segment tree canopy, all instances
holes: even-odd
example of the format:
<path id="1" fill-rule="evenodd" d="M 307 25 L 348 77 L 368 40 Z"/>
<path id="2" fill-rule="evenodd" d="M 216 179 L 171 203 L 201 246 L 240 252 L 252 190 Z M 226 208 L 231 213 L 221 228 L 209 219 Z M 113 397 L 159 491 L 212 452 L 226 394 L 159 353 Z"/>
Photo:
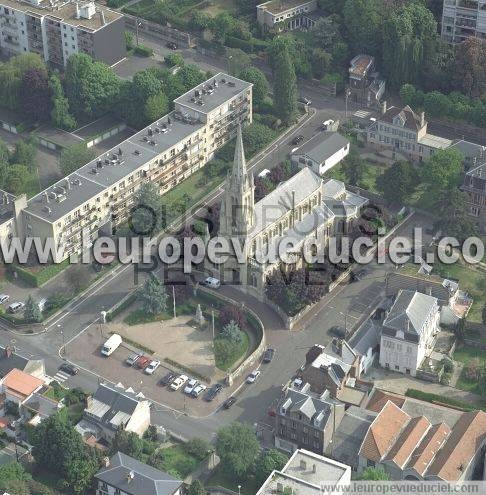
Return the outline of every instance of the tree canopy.
<path id="1" fill-rule="evenodd" d="M 151 274 L 145 282 L 139 293 L 139 297 L 142 302 L 143 309 L 147 314 L 152 315 L 160 314 L 167 309 L 167 302 L 168 296 L 164 285 L 155 275 Z"/>

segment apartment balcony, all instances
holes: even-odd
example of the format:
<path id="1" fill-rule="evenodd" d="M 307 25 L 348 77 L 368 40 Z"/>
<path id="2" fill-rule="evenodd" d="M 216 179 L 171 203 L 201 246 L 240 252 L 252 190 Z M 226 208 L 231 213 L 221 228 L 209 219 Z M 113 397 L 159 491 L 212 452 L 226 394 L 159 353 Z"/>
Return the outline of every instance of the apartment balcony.
<path id="1" fill-rule="evenodd" d="M 18 40 L 4 38 L 3 41 L 4 44 L 11 47 L 13 50 L 14 48 L 16 51 L 20 44 Z"/>

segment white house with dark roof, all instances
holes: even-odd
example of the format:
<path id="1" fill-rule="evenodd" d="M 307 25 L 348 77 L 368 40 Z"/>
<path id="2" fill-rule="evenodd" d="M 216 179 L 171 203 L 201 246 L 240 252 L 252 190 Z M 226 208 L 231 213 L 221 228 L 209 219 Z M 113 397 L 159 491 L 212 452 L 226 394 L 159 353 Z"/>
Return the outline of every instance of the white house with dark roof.
<path id="1" fill-rule="evenodd" d="M 303 145 L 292 152 L 291 157 L 292 161 L 297 164 L 300 168 L 309 167 L 317 174 L 322 175 L 328 171 L 340 162 L 349 154 L 350 146 L 349 140 L 337 132 L 326 132 L 324 133 L 319 133 Z"/>
<path id="2" fill-rule="evenodd" d="M 408 290 L 401 290 L 398 295 L 390 311 L 384 321 L 381 335 L 379 363 L 382 367 L 414 376 L 426 356 L 430 355 L 436 336 L 439 331 L 440 310 L 437 298 L 419 292 Z"/>
<path id="3" fill-rule="evenodd" d="M 110 458 L 105 458 L 105 466 L 95 475 L 96 487 L 96 495 L 182 495 L 183 482 L 174 478 L 166 473 L 122 453 L 118 452 Z"/>

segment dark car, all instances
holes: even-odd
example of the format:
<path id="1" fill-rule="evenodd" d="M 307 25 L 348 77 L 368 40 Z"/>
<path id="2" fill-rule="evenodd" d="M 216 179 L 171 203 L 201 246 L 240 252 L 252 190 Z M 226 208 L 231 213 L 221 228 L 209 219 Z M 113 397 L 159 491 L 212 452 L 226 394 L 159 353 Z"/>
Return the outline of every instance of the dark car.
<path id="1" fill-rule="evenodd" d="M 176 43 L 175 42 L 171 42 L 169 41 L 166 46 L 170 49 L 175 50 L 178 48 Z"/>
<path id="2" fill-rule="evenodd" d="M 69 375 L 73 376 L 78 374 L 79 370 L 78 368 L 70 364 L 66 363 L 63 363 L 59 368 L 59 370 L 64 372 L 68 374 Z"/>
<path id="3" fill-rule="evenodd" d="M 304 137 L 303 135 L 299 135 L 295 137 L 294 137 L 291 142 L 291 145 L 298 145 L 303 142 L 305 138 Z"/>
<path id="4" fill-rule="evenodd" d="M 362 269 L 363 270 L 353 271 L 351 274 L 351 281 L 358 281 L 363 279 L 366 274 L 366 270 Z"/>
<path id="5" fill-rule="evenodd" d="M 329 333 L 334 336 L 341 339 L 345 338 L 345 336 L 346 332 L 344 328 L 340 326 L 334 326 L 330 328 Z"/>
<path id="6" fill-rule="evenodd" d="M 206 401 L 210 402 L 220 393 L 223 388 L 224 387 L 220 384 L 215 384 L 209 389 L 204 398 Z"/>
<path id="7" fill-rule="evenodd" d="M 271 348 L 267 348 L 263 356 L 263 362 L 266 363 L 270 363 L 272 360 L 275 354 L 275 350 Z"/>
<path id="8" fill-rule="evenodd" d="M 225 401 L 223 405 L 224 409 L 230 409 L 232 406 L 236 401 L 237 400 L 236 397 L 232 396 Z"/>
<path id="9" fill-rule="evenodd" d="M 175 374 L 177 373 L 169 372 L 159 381 L 159 385 L 163 386 L 167 386 L 168 385 L 179 375 Z"/>

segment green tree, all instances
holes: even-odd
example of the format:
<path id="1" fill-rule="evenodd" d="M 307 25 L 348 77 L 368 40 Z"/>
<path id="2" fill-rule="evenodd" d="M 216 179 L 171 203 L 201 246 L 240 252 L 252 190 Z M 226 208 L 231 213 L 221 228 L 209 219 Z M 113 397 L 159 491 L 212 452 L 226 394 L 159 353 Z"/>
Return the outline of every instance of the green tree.
<path id="1" fill-rule="evenodd" d="M 69 112 L 69 102 L 65 95 L 60 79 L 57 73 L 53 73 L 50 78 L 49 81 L 52 97 L 52 110 L 50 115 L 53 125 L 61 129 L 69 131 L 74 129 L 76 126 L 76 121 Z"/>
<path id="2" fill-rule="evenodd" d="M 372 55 L 379 55 L 381 47 L 381 37 L 383 18 L 383 5 L 381 0 L 346 0 L 344 4 L 343 11 L 344 26 L 346 27 L 348 37 L 352 50 L 356 53 L 368 53 Z"/>
<path id="3" fill-rule="evenodd" d="M 183 67 L 185 63 L 184 59 L 180 53 L 173 53 L 166 55 L 164 58 L 166 64 L 170 67 L 179 66 L 179 67 Z"/>
<path id="4" fill-rule="evenodd" d="M 186 452 L 200 460 L 202 460 L 206 458 L 211 450 L 211 446 L 209 442 L 201 438 L 195 437 L 187 442 L 184 446 Z"/>
<path id="5" fill-rule="evenodd" d="M 60 167 L 65 177 L 66 176 L 78 169 L 95 158 L 96 156 L 94 152 L 91 148 L 87 148 L 85 143 L 79 143 L 63 149 L 60 156 Z"/>
<path id="6" fill-rule="evenodd" d="M 220 334 L 221 338 L 226 339 L 233 343 L 237 344 L 241 342 L 242 338 L 242 333 L 240 328 L 236 322 L 232 320 L 223 327 Z"/>
<path id="7" fill-rule="evenodd" d="M 223 369 L 233 362 L 238 356 L 240 350 L 240 346 L 231 341 L 224 338 L 216 338 L 214 341 L 214 351 L 215 361 L 219 364 L 217 365 Z"/>
<path id="8" fill-rule="evenodd" d="M 155 95 L 149 97 L 145 104 L 145 114 L 146 118 L 149 122 L 153 122 L 159 119 L 168 113 L 169 109 L 169 103 L 168 99 L 166 95 L 163 91 L 161 91 Z"/>
<path id="9" fill-rule="evenodd" d="M 243 80 L 253 84 L 253 101 L 255 105 L 259 105 L 264 102 L 268 95 L 269 91 L 269 84 L 267 79 L 265 75 L 262 71 L 255 67 L 247 67 L 240 72 L 238 77 Z"/>
<path id="10" fill-rule="evenodd" d="M 260 446 L 252 427 L 246 424 L 236 422 L 218 430 L 216 441 L 216 452 L 220 458 L 223 469 L 231 475 L 240 478 L 248 474 L 259 454 Z"/>
<path id="11" fill-rule="evenodd" d="M 262 451 L 255 464 L 255 475 L 259 483 L 263 483 L 270 475 L 274 470 L 280 471 L 285 465 L 287 463 L 288 457 L 284 454 L 275 449 L 271 449 L 266 451 Z"/>
<path id="12" fill-rule="evenodd" d="M 42 319 L 42 315 L 37 302 L 36 303 L 30 294 L 25 305 L 24 313 L 24 317 L 27 321 L 32 322 L 40 322 Z"/>
<path id="13" fill-rule="evenodd" d="M 381 468 L 377 468 L 367 467 L 362 473 L 361 477 L 360 478 L 361 480 L 374 481 L 388 481 L 390 478 L 388 474 Z"/>
<path id="14" fill-rule="evenodd" d="M 440 150 L 434 153 L 424 164 L 422 171 L 422 178 L 428 186 L 428 191 L 437 198 L 442 191 L 454 189 L 458 184 L 460 175 L 463 168 L 463 156 L 458 150 L 450 148 L 444 150 Z"/>
<path id="15" fill-rule="evenodd" d="M 457 45 L 454 59 L 453 82 L 455 88 L 469 96 L 477 98 L 480 97 L 486 93 L 486 40 L 474 37 L 469 37 L 464 42 Z"/>
<path id="16" fill-rule="evenodd" d="M 284 123 L 289 124 L 294 121 L 297 111 L 297 90 L 295 70 L 288 51 L 285 49 L 277 54 L 275 62 L 274 95 L 274 100 L 275 108 L 279 116 Z"/>
<path id="17" fill-rule="evenodd" d="M 411 163 L 403 161 L 396 162 L 381 175 L 377 178 L 376 183 L 377 187 L 383 194 L 386 200 L 391 203 L 402 204 L 406 201 L 413 192 L 417 184 L 417 175 Z"/>
<path id="18" fill-rule="evenodd" d="M 22 74 L 21 83 L 19 93 L 21 101 L 23 113 L 26 117 L 35 121 L 40 121 L 47 120 L 51 109 L 51 93 L 48 78 L 47 71 L 44 67 L 43 69 L 29 69 Z"/>
<path id="19" fill-rule="evenodd" d="M 201 71 L 197 65 L 193 64 L 186 64 L 177 74 L 176 76 L 179 81 L 184 89 L 184 91 L 188 91 L 206 80 L 206 75 Z"/>
<path id="20" fill-rule="evenodd" d="M 111 447 L 110 451 L 112 455 L 118 452 L 121 452 L 127 455 L 136 459 L 141 460 L 143 451 L 143 440 L 139 438 L 137 434 L 133 432 L 129 432 L 119 428 L 115 434 Z"/>
<path id="21" fill-rule="evenodd" d="M 416 91 L 415 87 L 411 84 L 404 84 L 400 89 L 400 97 L 402 101 L 405 105 L 415 106 Z"/>
<path id="22" fill-rule="evenodd" d="M 5 177 L 4 182 L 4 189 L 14 195 L 18 195 L 24 193 L 26 189 L 27 182 L 30 176 L 29 170 L 23 165 L 17 164 L 13 164 L 7 168 Z"/>
<path id="23" fill-rule="evenodd" d="M 203 484 L 198 480 L 194 480 L 191 484 L 188 491 L 188 495 L 206 495 L 207 493 L 205 489 Z"/>
<path id="24" fill-rule="evenodd" d="M 332 46 L 337 42 L 342 40 L 339 33 L 339 25 L 336 21 L 335 16 L 329 16 L 327 17 L 320 17 L 310 31 L 313 43 L 314 46 L 327 51 L 332 49 Z"/>
<path id="25" fill-rule="evenodd" d="M 112 109 L 120 90 L 120 80 L 109 66 L 101 62 L 93 60 L 90 56 L 83 53 L 79 53 L 71 56 L 68 60 L 65 73 L 65 87 L 71 110 L 77 119 L 91 119 L 99 117 Z"/>
<path id="26" fill-rule="evenodd" d="M 16 142 L 15 146 L 15 150 L 11 158 L 11 162 L 20 164 L 26 167 L 31 171 L 34 171 L 36 167 L 37 146 L 33 138 L 31 137 Z"/>
<path id="27" fill-rule="evenodd" d="M 342 170 L 346 178 L 347 182 L 353 185 L 357 185 L 362 179 L 364 175 L 365 169 L 365 164 L 356 150 L 352 149 L 348 155 L 343 162 L 342 166 Z"/>
<path id="28" fill-rule="evenodd" d="M 329 69 L 331 64 L 332 55 L 321 48 L 314 48 L 312 52 L 312 64 L 313 74 L 316 79 L 321 79 Z"/>
<path id="29" fill-rule="evenodd" d="M 151 315 L 155 315 L 164 312 L 167 308 L 167 302 L 168 296 L 165 287 L 155 275 L 151 274 L 145 282 L 139 293 L 139 297 L 142 302 L 143 311 Z"/>
<path id="30" fill-rule="evenodd" d="M 128 51 L 132 50 L 135 46 L 134 37 L 133 33 L 130 31 L 125 31 L 124 35 L 125 39 L 126 50 Z"/>
<path id="31" fill-rule="evenodd" d="M 158 188 L 153 182 L 149 182 L 143 184 L 137 192 L 135 196 L 134 206 L 131 213 L 130 226 L 134 233 L 141 236 L 150 236 L 160 231 L 165 226 L 165 212 L 164 214 L 161 198 Z"/>
<path id="32" fill-rule="evenodd" d="M 233 32 L 236 27 L 236 19 L 231 15 L 225 11 L 218 14 L 213 20 L 210 27 L 215 37 L 219 42 L 223 43 L 225 38 L 227 34 Z"/>

